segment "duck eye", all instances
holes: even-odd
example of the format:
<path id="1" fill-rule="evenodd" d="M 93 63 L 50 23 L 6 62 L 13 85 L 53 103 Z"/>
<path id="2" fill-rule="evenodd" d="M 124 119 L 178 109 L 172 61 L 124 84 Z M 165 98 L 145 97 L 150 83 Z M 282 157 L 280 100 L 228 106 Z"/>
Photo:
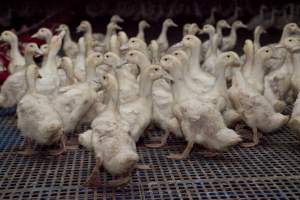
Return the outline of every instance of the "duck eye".
<path id="1" fill-rule="evenodd" d="M 156 71 L 158 71 L 158 68 L 153 69 Z"/>
<path id="2" fill-rule="evenodd" d="M 131 53 L 128 55 L 132 56 L 135 54 Z"/>
<path id="3" fill-rule="evenodd" d="M 189 36 L 187 39 L 188 40 L 190 40 Z"/>
<path id="4" fill-rule="evenodd" d="M 97 55 L 97 58 L 100 58 L 100 55 Z M 108 57 L 108 56 L 107 55 L 107 57 Z"/>
<path id="5" fill-rule="evenodd" d="M 290 42 L 292 42 L 292 39 L 287 40 Z"/>
<path id="6" fill-rule="evenodd" d="M 229 55 L 225 56 L 229 59 L 231 56 Z"/>
<path id="7" fill-rule="evenodd" d="M 269 53 L 269 50 L 264 51 L 267 53 Z"/>
<path id="8" fill-rule="evenodd" d="M 106 80 L 106 76 L 103 76 L 103 79 Z"/>
<path id="9" fill-rule="evenodd" d="M 173 54 L 177 56 L 178 54 L 179 53 L 175 53 Z"/>
<path id="10" fill-rule="evenodd" d="M 168 58 L 164 58 L 164 61 L 168 61 Z"/>
<path id="11" fill-rule="evenodd" d="M 132 43 L 135 43 L 135 40 L 132 40 Z"/>

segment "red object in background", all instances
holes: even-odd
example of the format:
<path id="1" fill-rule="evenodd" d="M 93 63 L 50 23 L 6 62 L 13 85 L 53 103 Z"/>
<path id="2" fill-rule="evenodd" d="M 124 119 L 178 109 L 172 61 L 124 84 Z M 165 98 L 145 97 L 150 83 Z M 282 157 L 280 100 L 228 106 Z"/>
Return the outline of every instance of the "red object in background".
<path id="1" fill-rule="evenodd" d="M 0 84 L 4 84 L 3 83 L 7 78 L 9 75 L 8 67 L 9 63 L 9 60 L 5 53 L 1 52 L 0 53 L 0 66 L 1 64 L 0 71 L 1 69 L 0 74 Z"/>

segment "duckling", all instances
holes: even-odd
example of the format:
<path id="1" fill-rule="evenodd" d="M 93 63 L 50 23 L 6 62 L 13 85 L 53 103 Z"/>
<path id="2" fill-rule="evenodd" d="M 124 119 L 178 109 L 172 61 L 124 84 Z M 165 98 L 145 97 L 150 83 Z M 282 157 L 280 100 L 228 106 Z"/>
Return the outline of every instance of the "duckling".
<path id="1" fill-rule="evenodd" d="M 282 48 L 284 47 L 287 51 L 287 53 L 284 64 L 279 68 L 271 72 L 265 76 L 265 79 L 264 84 L 265 90 L 264 94 L 266 98 L 270 101 L 276 111 L 281 112 L 285 108 L 285 104 L 284 99 L 290 89 L 291 85 L 291 81 L 292 75 L 294 72 L 295 64 L 292 57 L 293 53 L 297 50 L 298 42 L 297 38 L 291 37 L 287 37 L 282 43 L 276 46 L 278 48 Z"/>
<path id="2" fill-rule="evenodd" d="M 240 71 L 235 71 L 235 74 L 233 78 L 233 82 L 232 86 L 228 91 L 229 97 L 238 113 L 240 113 L 245 123 L 252 129 L 253 135 L 253 141 L 249 143 L 242 144 L 243 147 L 253 147 L 259 143 L 260 134 L 258 131 L 258 129 L 266 133 L 272 132 L 278 129 L 287 123 L 289 118 L 288 117 L 276 112 L 272 106 L 265 97 L 258 92 L 250 86 L 244 78 Z"/>
<path id="3" fill-rule="evenodd" d="M 26 82 L 28 90 L 26 94 L 18 104 L 17 109 L 17 115 L 18 117 L 17 126 L 21 131 L 22 135 L 26 138 L 27 148 L 19 153 L 23 155 L 32 155 L 35 153 L 33 149 L 33 142 L 42 145 L 51 145 L 60 141 L 61 141 L 61 149 L 50 151 L 49 152 L 50 155 L 59 155 L 65 151 L 65 140 L 62 122 L 59 115 L 51 105 L 51 103 L 47 97 L 43 95 L 38 93 L 35 87 L 36 79 L 40 77 L 37 66 L 33 64 L 28 66 L 26 72 Z"/>
<path id="4" fill-rule="evenodd" d="M 114 176 L 120 176 L 118 179 L 110 181 L 108 184 L 112 186 L 117 186 L 125 184 L 129 181 L 131 171 L 139 160 L 135 143 L 129 134 L 130 134 L 131 130 L 120 114 L 119 105 L 119 93 L 118 82 L 112 74 L 101 75 L 100 81 L 106 92 L 106 100 L 107 108 L 100 114 L 99 114 L 92 124 L 92 130 L 89 132 L 85 132 L 84 134 L 88 133 L 91 137 L 91 146 L 95 153 L 96 163 L 91 174 L 84 185 L 95 188 L 100 185 L 99 169 L 102 167 Z"/>
<path id="5" fill-rule="evenodd" d="M 174 56 L 170 55 L 166 55 L 161 58 L 161 64 L 165 70 L 169 72 L 174 79 L 172 89 L 175 100 L 173 109 L 185 137 L 188 143 L 184 151 L 180 154 L 172 154 L 167 157 L 175 160 L 184 159 L 188 157 L 195 143 L 200 144 L 213 151 L 221 151 L 232 145 L 233 145 L 241 141 L 240 136 L 233 131 L 227 128 L 219 111 L 216 110 L 213 104 L 205 102 L 193 97 L 193 92 L 189 89 L 185 82 L 183 75 L 182 62 Z M 234 58 L 230 56 L 229 60 Z"/>
<path id="6" fill-rule="evenodd" d="M 19 45 L 18 38 L 15 33 L 14 33 L 10 31 L 5 31 L 1 33 L 0 40 L 1 40 L 9 44 L 10 46 L 9 54 L 10 58 L 10 62 L 8 68 L 10 74 L 13 74 L 23 69 L 24 69 L 25 61 L 24 57 L 20 53 L 18 45 Z"/>
<path id="7" fill-rule="evenodd" d="M 272 58 L 273 54 L 272 48 L 265 46 L 266 47 L 262 47 L 256 51 L 252 68 L 250 75 L 246 79 L 250 85 L 260 93 L 262 94 L 264 91 L 264 80 L 265 70 L 264 66 L 266 62 L 267 61 Z"/>
<path id="8" fill-rule="evenodd" d="M 182 33 L 182 37 L 183 37 L 188 34 L 189 28 L 191 24 L 192 23 L 187 23 L 183 25 Z"/>
<path id="9" fill-rule="evenodd" d="M 39 38 L 37 39 L 45 40 L 48 45 L 50 44 L 51 40 L 51 39 L 53 36 L 53 34 L 51 30 L 47 28 L 43 27 L 39 29 L 36 33 L 31 36 L 33 38 Z"/>
<path id="10" fill-rule="evenodd" d="M 157 37 L 157 41 L 160 47 L 160 51 L 163 52 L 167 50 L 169 46 L 169 43 L 167 37 L 167 32 L 170 27 L 178 27 L 178 25 L 174 23 L 172 19 L 168 18 L 169 19 L 166 19 L 163 23 L 161 32 L 158 38 Z"/>
<path id="11" fill-rule="evenodd" d="M 112 52 L 107 52 L 104 56 L 104 63 L 112 67 L 113 72 L 116 73 L 116 76 L 119 83 L 120 95 L 120 102 L 121 104 L 129 102 L 137 98 L 139 89 L 138 83 L 135 77 L 128 69 L 129 68 L 123 67 L 123 66 L 121 62 L 121 58 L 116 54 Z"/>
<path id="12" fill-rule="evenodd" d="M 201 93 L 210 90 L 213 86 L 215 82 L 215 77 L 208 73 L 203 70 L 200 66 L 201 43 L 200 39 L 193 35 L 187 35 L 183 38 L 182 42 L 184 47 L 190 50 L 191 56 L 189 60 L 188 68 L 187 72 L 185 72 L 186 76 L 190 77 L 187 84 L 189 85 L 197 91 Z M 197 87 L 192 87 L 195 86 Z"/>
<path id="13" fill-rule="evenodd" d="M 65 31 L 64 40 L 63 49 L 65 53 L 65 55 L 73 59 L 75 58 L 79 50 L 77 43 L 72 40 L 69 27 L 65 24 L 62 24 L 55 30 L 59 32 L 61 31 Z"/>
<path id="14" fill-rule="evenodd" d="M 16 105 L 23 97 L 26 93 L 27 88 L 25 76 L 26 69 L 25 68 L 9 76 L 3 84 L 1 88 L 0 99 L 0 106 L 3 107 L 10 107 Z M 27 66 L 31 64 L 35 64 L 33 57 L 38 56 L 40 56 L 42 53 L 38 47 L 35 43 L 28 43 L 25 48 L 25 66 Z"/>
<path id="15" fill-rule="evenodd" d="M 64 128 L 64 133 L 70 133 L 74 131 L 78 124 L 81 120 L 87 113 L 95 101 L 97 96 L 96 92 L 100 89 L 101 86 L 94 78 L 93 83 L 88 82 L 74 83 L 74 70 L 72 62 L 69 57 L 63 57 L 61 66 L 65 71 L 69 80 L 72 84 L 66 87 L 60 88 L 58 92 L 52 101 L 55 109 L 60 115 L 63 122 Z"/>
<path id="16" fill-rule="evenodd" d="M 143 20 L 139 22 L 138 27 L 138 35 L 137 33 L 136 38 L 138 38 L 142 40 L 143 41 L 145 41 L 144 29 L 146 28 L 150 28 L 150 25 L 147 21 Z"/>
<path id="17" fill-rule="evenodd" d="M 124 21 L 125 20 L 118 15 L 113 15 L 110 20 L 110 22 L 117 24 L 118 23 L 123 23 Z"/>
<path id="18" fill-rule="evenodd" d="M 235 47 L 237 40 L 237 30 L 240 28 L 247 28 L 247 27 L 242 21 L 238 20 L 232 24 L 232 26 L 231 31 L 229 36 L 225 37 L 223 37 L 222 41 L 221 50 L 223 51 L 227 51 L 231 50 Z"/>

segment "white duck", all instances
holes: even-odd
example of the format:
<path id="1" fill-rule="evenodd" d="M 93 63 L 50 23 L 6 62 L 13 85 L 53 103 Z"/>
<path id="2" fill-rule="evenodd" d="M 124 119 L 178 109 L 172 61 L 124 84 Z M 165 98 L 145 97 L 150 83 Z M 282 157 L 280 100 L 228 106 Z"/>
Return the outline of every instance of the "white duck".
<path id="1" fill-rule="evenodd" d="M 56 30 L 56 31 L 61 32 L 61 31 L 65 31 L 64 39 L 63 48 L 65 55 L 73 59 L 75 59 L 79 51 L 79 48 L 77 43 L 72 40 L 69 27 L 65 24 L 61 24 Z"/>
<path id="2" fill-rule="evenodd" d="M 243 48 L 243 52 L 244 50 L 245 56 L 244 54 L 245 59 L 243 67 L 242 66 L 241 71 L 243 75 L 246 80 L 250 77 L 252 73 L 252 69 L 253 65 L 255 52 L 254 45 L 251 39 L 246 39 Z"/>
<path id="3" fill-rule="evenodd" d="M 104 39 L 103 44 L 106 50 L 109 50 L 110 49 L 110 45 L 111 37 L 114 35 L 116 35 L 116 31 L 118 30 L 122 30 L 122 28 L 115 23 L 111 22 L 107 25 L 106 32 L 106 34 Z"/>
<path id="4" fill-rule="evenodd" d="M 38 47 L 35 43 L 28 43 L 25 48 L 25 63 L 24 69 L 21 70 L 9 76 L 3 84 L 1 88 L 0 99 L 0 107 L 10 107 L 15 105 L 22 99 L 26 92 L 27 88 L 26 81 L 25 77 L 26 67 L 31 64 L 35 64 L 33 57 L 41 55 L 42 53 Z"/>
<path id="5" fill-rule="evenodd" d="M 83 20 L 85 21 L 81 21 L 80 25 L 76 29 L 78 33 L 81 32 L 85 33 L 84 34 L 84 36 L 83 36 L 85 41 L 86 49 L 86 53 L 89 53 L 93 48 L 93 43 L 94 39 L 93 36 L 93 32 L 92 27 L 89 21 Z"/>
<path id="6" fill-rule="evenodd" d="M 139 22 L 138 27 L 138 32 L 136 36 L 136 38 L 138 38 L 142 40 L 143 41 L 145 41 L 145 34 L 144 32 L 145 28 L 150 28 L 150 25 L 147 21 L 143 20 Z"/>
<path id="7" fill-rule="evenodd" d="M 249 30 L 252 30 L 256 28 L 256 26 L 261 25 L 264 21 L 264 13 L 267 8 L 265 5 L 261 5 L 260 7 L 259 14 L 255 16 L 248 22 L 247 26 Z"/>
<path id="8" fill-rule="evenodd" d="M 250 86 L 244 78 L 240 71 L 235 71 L 235 74 L 233 78 L 233 82 L 232 86 L 228 91 L 229 96 L 234 106 L 237 111 L 242 117 L 245 123 L 252 129 L 253 135 L 253 142 L 245 143 L 241 146 L 248 147 L 256 146 L 259 142 L 260 135 L 258 129 L 264 132 L 268 133 L 276 130 L 286 124 L 288 120 L 288 117 L 281 114 L 275 112 L 272 106 L 264 96 L 259 93 L 254 89 Z"/>
<path id="9" fill-rule="evenodd" d="M 130 72 L 128 68 L 122 64 L 121 58 L 116 54 L 112 52 L 107 52 L 104 56 L 104 63 L 112 67 L 112 71 L 116 74 L 117 79 L 119 83 L 120 95 L 119 93 L 120 102 L 121 104 L 129 102 L 137 98 L 138 96 L 139 86 L 135 76 Z"/>
<path id="10" fill-rule="evenodd" d="M 249 84 L 249 85 L 260 93 L 263 94 L 264 90 L 264 86 L 265 68 L 265 64 L 268 60 L 272 58 L 273 54 L 272 48 L 265 46 L 266 47 L 262 47 L 255 52 L 255 54 L 253 64 L 251 67 L 251 72 L 247 78 L 248 79 L 246 79 Z"/>
<path id="11" fill-rule="evenodd" d="M 50 44 L 51 40 L 51 39 L 53 36 L 53 34 L 51 30 L 47 28 L 43 27 L 44 28 L 40 28 L 36 33 L 31 36 L 33 38 L 37 38 L 43 40 L 45 40 L 48 45 Z"/>
<path id="12" fill-rule="evenodd" d="M 8 43 L 10 46 L 9 54 L 10 58 L 10 62 L 8 67 L 10 74 L 12 74 L 21 70 L 24 69 L 25 61 L 24 57 L 21 54 L 19 50 L 18 43 L 18 37 L 13 32 L 9 31 L 5 31 L 1 33 L 0 40 L 1 40 Z"/>
<path id="13" fill-rule="evenodd" d="M 201 40 L 197 37 L 193 35 L 187 35 L 183 38 L 182 43 L 184 47 L 190 50 L 190 57 L 188 65 L 185 74 L 186 77 L 189 77 L 188 82 L 187 84 L 198 92 L 204 92 L 210 90 L 213 86 L 215 82 L 215 77 L 208 73 L 203 70 L 200 66 L 200 62 L 201 62 L 200 58 L 201 52 Z"/>
<path id="14" fill-rule="evenodd" d="M 227 51 L 231 50 L 235 47 L 237 40 L 237 30 L 240 28 L 247 28 L 247 27 L 242 21 L 238 20 L 232 24 L 230 35 L 226 37 L 223 37 L 222 41 L 221 50 L 223 51 Z"/>
<path id="15" fill-rule="evenodd" d="M 94 150 L 95 153 L 96 163 L 91 174 L 88 178 L 85 185 L 91 187 L 95 188 L 100 186 L 100 175 L 99 171 L 102 166 L 111 174 L 114 176 L 120 176 L 118 179 L 110 181 L 108 184 L 112 186 L 117 186 L 125 184 L 130 180 L 130 175 L 131 171 L 135 166 L 139 158 L 136 150 L 136 146 L 129 134 L 131 130 L 120 114 L 119 105 L 119 93 L 118 82 L 112 74 L 107 74 L 101 76 L 101 83 L 105 90 L 107 99 L 106 98 L 107 108 L 100 114 L 99 114 L 92 124 L 92 130 L 89 130 L 81 135 L 79 141 L 81 141 L 87 136 L 91 136 L 91 143 L 88 147 Z"/>
<path id="16" fill-rule="evenodd" d="M 294 51 L 292 55 L 293 56 L 294 68 L 294 72 L 292 76 L 291 81 L 292 88 L 295 94 L 298 94 L 300 91 L 300 52 L 298 51 Z M 298 42 L 300 46 L 300 38 L 298 38 Z"/>
<path id="17" fill-rule="evenodd" d="M 282 43 L 276 46 L 276 48 L 286 48 L 287 52 L 287 53 L 284 64 L 279 68 L 271 72 L 265 76 L 265 90 L 264 94 L 276 111 L 280 112 L 284 109 L 285 105 L 284 101 L 286 96 L 288 92 L 291 88 L 291 79 L 294 72 L 295 66 L 295 64 L 293 58 L 293 53 L 298 50 L 299 43 L 297 38 L 291 37 L 287 37 Z"/>
<path id="18" fill-rule="evenodd" d="M 297 135 L 299 139 L 300 137 L 300 93 L 298 93 L 297 100 L 295 101 L 292 113 L 291 118 L 288 124 L 288 125 L 292 130 L 296 132 L 296 136 Z"/>
<path id="19" fill-rule="evenodd" d="M 160 47 L 160 51 L 163 52 L 167 50 L 169 46 L 169 44 L 167 36 L 168 29 L 171 27 L 178 27 L 178 25 L 174 23 L 172 19 L 169 18 L 165 20 L 162 25 L 162 29 L 160 34 L 158 38 L 157 37 L 157 41 Z"/>
<path id="20" fill-rule="evenodd" d="M 51 38 L 51 42 L 50 42 L 48 55 L 47 60 L 45 64 L 39 71 L 42 76 L 42 78 L 37 81 L 37 90 L 41 93 L 50 97 L 54 94 L 61 85 L 61 81 L 60 76 L 58 73 L 58 69 L 57 68 L 59 64 L 57 61 L 57 55 L 60 49 L 62 44 L 62 40 L 64 36 L 64 31 L 57 35 L 56 35 Z"/>
<path id="21" fill-rule="evenodd" d="M 17 111 L 18 118 L 17 125 L 25 139 L 27 147 L 24 151 L 19 152 L 20 154 L 27 155 L 32 155 L 35 153 L 33 149 L 33 142 L 42 145 L 50 145 L 56 143 L 60 141 L 62 145 L 60 149 L 48 152 L 52 155 L 57 155 L 63 153 L 65 150 L 65 140 L 62 122 L 58 114 L 51 105 L 51 103 L 47 97 L 38 93 L 35 87 L 36 83 L 36 80 L 39 76 L 38 67 L 35 65 L 28 65 L 26 72 L 26 82 L 28 89 L 26 94 L 18 104 Z"/>
<path id="22" fill-rule="evenodd" d="M 80 37 L 78 41 L 78 52 L 75 59 L 74 64 L 74 72 L 77 78 L 78 77 L 82 81 L 86 79 L 86 71 L 85 67 L 86 53 L 86 49 L 84 37 Z"/>
<path id="23" fill-rule="evenodd" d="M 216 76 L 216 71 L 215 62 L 217 58 L 219 53 L 218 46 L 219 37 L 218 34 L 215 34 L 212 39 L 210 47 L 209 46 L 210 50 L 208 52 L 210 53 L 206 58 L 202 66 L 203 69 L 207 72 L 214 76 Z"/>
<path id="24" fill-rule="evenodd" d="M 263 27 L 259 25 L 259 26 L 256 27 L 254 33 L 254 45 L 255 51 L 260 48 L 261 48 L 260 39 L 262 34 L 266 33 L 266 31 Z"/>
<path id="25" fill-rule="evenodd" d="M 232 130 L 228 129 L 224 123 L 222 116 L 219 111 L 216 110 L 212 104 L 200 101 L 196 98 L 193 98 L 193 92 L 189 89 L 184 80 L 182 63 L 174 56 L 170 55 L 166 55 L 161 58 L 161 65 L 171 74 L 174 79 L 173 90 L 173 94 L 175 99 L 174 106 L 174 112 L 180 123 L 180 126 L 188 143 L 184 151 L 180 154 L 172 154 L 168 156 L 168 158 L 175 159 L 184 159 L 188 157 L 195 143 L 201 144 L 212 151 L 221 151 L 232 145 L 233 145 L 241 141 L 241 137 Z"/>
<path id="26" fill-rule="evenodd" d="M 159 45 L 156 40 L 151 40 L 151 41 L 148 47 L 151 53 L 151 63 L 157 64 L 158 63 L 159 63 L 160 58 Z"/>
<path id="27" fill-rule="evenodd" d="M 52 101 L 54 107 L 60 115 L 63 122 L 64 128 L 64 133 L 69 133 L 73 132 L 79 123 L 89 110 L 96 100 L 97 96 L 97 91 L 101 86 L 94 78 L 93 83 L 87 82 L 78 83 L 72 84 L 68 86 L 60 88 L 56 95 Z M 61 66 L 65 71 L 70 82 L 74 82 L 74 72 L 72 62 L 69 57 L 63 57 Z"/>
<path id="28" fill-rule="evenodd" d="M 206 24 L 206 26 L 205 24 L 200 32 L 202 34 L 207 34 L 209 35 L 209 39 L 202 43 L 202 58 L 206 58 L 210 56 L 211 52 L 211 45 L 213 42 L 213 35 L 214 37 L 216 30 L 215 32 L 215 28 L 212 25 L 208 24 Z"/>

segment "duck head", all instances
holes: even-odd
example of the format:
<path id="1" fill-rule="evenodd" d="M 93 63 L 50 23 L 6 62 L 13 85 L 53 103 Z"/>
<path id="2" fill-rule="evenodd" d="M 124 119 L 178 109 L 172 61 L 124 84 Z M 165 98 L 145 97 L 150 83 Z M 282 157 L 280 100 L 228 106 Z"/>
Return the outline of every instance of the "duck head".
<path id="1" fill-rule="evenodd" d="M 95 67 L 101 64 L 102 64 L 103 60 L 103 56 L 102 53 L 98 52 L 92 52 L 90 53 L 89 53 L 86 59 L 87 64 L 90 65 L 95 66 Z"/>
<path id="2" fill-rule="evenodd" d="M 300 50 L 300 41 L 298 37 L 288 37 L 286 38 L 285 38 L 282 44 L 279 44 L 274 47 L 277 48 L 285 48 L 290 52 L 292 53 L 296 51 Z"/>
<path id="3" fill-rule="evenodd" d="M 16 42 L 18 38 L 17 38 L 16 34 L 11 31 L 4 31 L 1 33 L 0 40 L 2 41 L 10 43 L 12 42 Z"/>
<path id="4" fill-rule="evenodd" d="M 143 20 L 139 22 L 139 27 L 140 29 L 149 28 L 151 27 L 149 23 L 147 21 Z"/>
<path id="5" fill-rule="evenodd" d="M 56 32 L 60 32 L 63 31 L 68 32 L 69 31 L 69 27 L 65 24 L 60 24 L 58 28 L 56 28 Z"/>
<path id="6" fill-rule="evenodd" d="M 44 28 L 40 28 L 36 33 L 31 36 L 33 38 L 41 39 L 44 40 L 48 38 L 51 38 L 53 34 L 52 33 L 50 29 L 43 27 Z"/>
<path id="7" fill-rule="evenodd" d="M 173 55 L 181 61 L 181 63 L 184 63 L 182 64 L 187 65 L 189 61 L 189 57 L 187 53 L 185 51 L 181 50 L 176 50 L 171 54 Z"/>
<path id="8" fill-rule="evenodd" d="M 201 40 L 197 37 L 193 35 L 187 35 L 183 38 L 182 42 L 183 46 L 187 48 L 194 48 L 196 46 L 200 46 L 201 44 Z"/>
<path id="9" fill-rule="evenodd" d="M 175 68 L 181 65 L 181 61 L 176 57 L 172 55 L 166 55 L 162 57 L 160 61 L 160 64 L 164 69 L 166 71 L 172 75 L 172 72 L 174 72 Z M 183 70 L 182 71 L 183 73 Z"/>
<path id="10" fill-rule="evenodd" d="M 117 30 L 122 30 L 122 28 L 117 24 L 113 22 L 110 22 L 107 26 L 108 33 L 109 32 L 115 32 Z"/>
<path id="11" fill-rule="evenodd" d="M 43 55 L 43 51 L 41 51 L 36 43 L 28 43 L 25 48 L 25 54 L 30 54 L 34 56 L 34 57 L 38 57 Z"/>
<path id="12" fill-rule="evenodd" d="M 169 18 L 167 19 L 163 22 L 163 26 L 168 27 L 177 27 L 179 26 L 175 23 L 174 22 L 172 19 Z"/>
<path id="13" fill-rule="evenodd" d="M 187 35 L 189 32 L 189 28 L 191 24 L 190 23 L 186 23 L 185 25 L 184 23 L 183 30 L 183 36 Z"/>
<path id="14" fill-rule="evenodd" d="M 205 24 L 200 32 L 202 34 L 214 34 L 215 32 L 215 30 L 214 26 L 210 25 L 211 24 L 206 24 L 206 26 Z"/>
<path id="15" fill-rule="evenodd" d="M 199 32 L 201 32 L 201 30 L 197 24 L 195 23 L 193 23 L 189 25 L 187 29 L 187 34 L 191 35 L 195 35 Z"/>
<path id="16" fill-rule="evenodd" d="M 118 15 L 113 15 L 110 20 L 110 22 L 116 23 L 115 24 L 124 22 L 124 19 L 122 18 Z"/>
<path id="17" fill-rule="evenodd" d="M 284 30 L 285 30 L 289 33 L 291 34 L 300 33 L 300 29 L 298 25 L 295 23 L 289 23 L 285 25 Z"/>
<path id="18" fill-rule="evenodd" d="M 245 25 L 242 21 L 239 20 L 235 21 L 232 25 L 232 27 L 241 28 L 245 28 L 246 30 L 247 26 L 248 25 Z"/>
<path id="19" fill-rule="evenodd" d="M 120 42 L 121 46 L 127 43 L 128 41 L 128 37 L 125 31 L 119 31 L 118 34 L 118 39 Z"/>
<path id="20" fill-rule="evenodd" d="M 112 66 L 117 67 L 121 65 L 120 61 L 120 57 L 114 53 L 112 52 L 109 52 L 105 53 L 103 57 L 104 57 L 103 60 L 104 64 L 106 64 Z"/>
<path id="21" fill-rule="evenodd" d="M 239 56 L 234 52 L 232 51 L 228 51 L 230 52 L 225 52 L 220 54 L 218 57 L 218 61 L 222 62 L 225 66 L 226 67 L 239 67 L 241 64 Z"/>
<path id="22" fill-rule="evenodd" d="M 219 20 L 217 23 L 217 27 L 222 28 L 220 29 L 227 28 L 231 28 L 231 27 L 226 20 Z"/>
<path id="23" fill-rule="evenodd" d="M 77 33 L 84 32 L 86 32 L 91 29 L 91 25 L 89 21 L 85 20 L 83 22 L 82 20 L 80 24 L 76 29 Z"/>
<path id="24" fill-rule="evenodd" d="M 259 35 L 263 33 L 267 33 L 265 29 L 260 25 L 256 27 L 254 33 L 255 35 Z"/>
<path id="25" fill-rule="evenodd" d="M 126 55 L 126 60 L 127 58 L 128 62 L 136 64 L 140 63 L 142 58 L 146 56 L 141 52 L 136 50 L 130 50 Z"/>
<path id="26" fill-rule="evenodd" d="M 167 80 L 173 80 L 173 78 L 164 70 L 162 66 L 155 64 L 156 65 L 151 65 L 147 67 L 144 73 L 146 73 L 152 81 L 159 80 L 157 79 L 163 78 Z"/>
<path id="27" fill-rule="evenodd" d="M 252 40 L 248 39 L 246 39 L 243 47 L 243 51 L 245 52 L 246 55 L 248 52 L 252 52 L 253 50 L 253 44 Z"/>
<path id="28" fill-rule="evenodd" d="M 275 58 L 276 60 L 276 57 L 273 57 L 273 51 L 271 47 L 265 46 L 257 50 L 256 54 L 263 62 L 263 63 L 272 58 Z"/>

